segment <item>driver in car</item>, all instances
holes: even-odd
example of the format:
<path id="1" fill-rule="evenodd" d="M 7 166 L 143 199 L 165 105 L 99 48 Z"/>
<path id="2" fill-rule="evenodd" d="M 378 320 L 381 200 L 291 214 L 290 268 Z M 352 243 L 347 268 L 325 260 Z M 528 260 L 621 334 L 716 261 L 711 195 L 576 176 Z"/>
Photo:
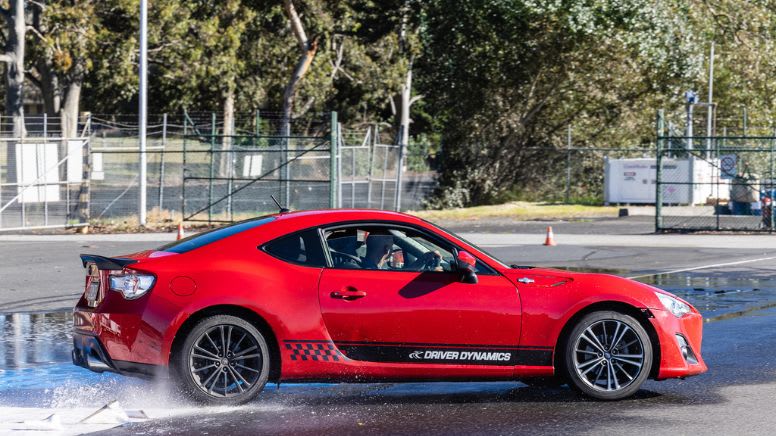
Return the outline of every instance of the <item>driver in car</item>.
<path id="1" fill-rule="evenodd" d="M 389 262 L 394 244 L 394 236 L 382 234 L 369 234 L 366 241 L 366 251 L 365 256 L 361 258 L 361 266 L 365 269 L 378 269 L 380 270 L 391 269 Z M 420 256 L 413 262 L 401 269 L 412 271 L 442 271 L 441 262 L 441 254 L 437 251 L 429 251 Z"/>

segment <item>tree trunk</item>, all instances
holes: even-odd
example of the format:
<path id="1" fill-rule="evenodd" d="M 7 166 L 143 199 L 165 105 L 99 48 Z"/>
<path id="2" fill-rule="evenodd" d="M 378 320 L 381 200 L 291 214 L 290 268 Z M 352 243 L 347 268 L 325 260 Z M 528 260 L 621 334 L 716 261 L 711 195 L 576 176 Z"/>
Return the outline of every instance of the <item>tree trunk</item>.
<path id="1" fill-rule="evenodd" d="M 7 64 L 6 74 L 7 78 L 6 101 L 6 115 L 13 117 L 13 137 L 20 138 L 25 136 L 23 101 L 24 97 L 24 84 L 25 74 L 24 67 L 26 27 L 24 5 L 24 0 L 11 0 L 6 20 L 8 25 L 8 30 L 5 59 Z"/>
<path id="2" fill-rule="evenodd" d="M 307 72 L 314 58 L 318 48 L 318 39 L 317 37 L 310 41 L 307 37 L 302 22 L 295 9 L 291 0 L 284 0 L 284 9 L 291 23 L 292 29 L 296 37 L 300 51 L 300 57 L 295 67 L 291 78 L 284 91 L 282 111 L 283 121 L 281 131 L 281 135 L 286 137 L 290 136 L 290 123 L 293 113 L 293 108 L 297 87 Z"/>
<path id="3" fill-rule="evenodd" d="M 44 55 L 37 60 L 35 67 L 39 74 L 39 80 L 34 82 L 40 90 L 43 101 L 45 113 L 51 117 L 55 117 L 59 116 L 62 96 L 62 90 L 60 89 L 59 76 L 56 72 L 53 65 L 53 56 L 52 49 L 47 47 Z M 46 34 L 48 31 L 46 24 L 42 19 L 43 8 L 39 7 L 32 7 L 32 27 L 37 30 L 37 34 Z"/>
<path id="4" fill-rule="evenodd" d="M 297 40 L 300 51 L 300 57 L 295 67 L 291 78 L 285 89 L 283 98 L 281 128 L 280 132 L 282 146 L 284 151 L 281 155 L 283 160 L 281 164 L 289 162 L 289 154 L 291 130 L 291 121 L 293 114 L 293 109 L 297 88 L 299 84 L 307 72 L 314 58 L 318 48 L 318 37 L 310 41 L 307 37 L 302 23 L 291 0 L 284 0 L 284 9 L 289 19 L 292 30 Z M 289 165 L 282 165 L 281 170 L 281 179 L 286 181 L 281 184 L 281 197 L 284 201 L 284 206 L 288 208 L 290 200 L 289 169 Z"/>
<path id="5" fill-rule="evenodd" d="M 220 177 L 229 177 L 232 173 L 232 160 L 230 150 L 232 149 L 234 130 L 234 91 L 233 86 L 229 86 L 229 88 L 224 94 L 223 123 L 222 152 L 218 154 L 219 163 L 218 165 Z"/>
<path id="6" fill-rule="evenodd" d="M 57 117 L 60 113 L 62 98 L 58 75 L 53 70 L 53 66 L 46 60 L 42 60 L 38 62 L 37 69 L 40 74 L 40 89 L 43 100 L 45 113 L 52 117 Z"/>
<path id="7" fill-rule="evenodd" d="M 73 82 L 68 85 L 65 91 L 65 97 L 61 109 L 61 120 L 62 134 L 63 138 L 75 138 L 79 137 L 78 125 L 79 115 L 80 96 L 82 86 L 80 82 Z"/>
<path id="8" fill-rule="evenodd" d="M 6 65 L 6 80 L 5 115 L 12 118 L 12 137 L 17 138 L 23 138 L 26 134 L 24 119 L 23 101 L 24 97 L 24 80 L 25 76 L 24 67 L 25 41 L 26 26 L 24 10 L 24 0 L 11 0 L 8 9 L 1 10 L 6 19 L 7 31 L 5 53 L 0 56 Z M 5 182 L 14 183 L 18 182 L 16 147 L 16 142 L 7 142 L 7 169 Z"/>
<path id="9" fill-rule="evenodd" d="M 409 138 L 410 112 L 410 108 L 412 103 L 411 99 L 412 79 L 412 66 L 410 65 L 405 76 L 405 82 L 402 86 L 401 93 L 400 122 L 399 135 L 399 145 L 403 148 L 407 147 Z"/>
<path id="10" fill-rule="evenodd" d="M 81 82 L 75 82 L 68 85 L 65 91 L 64 100 L 60 109 L 61 140 L 59 147 L 59 156 L 69 155 L 69 151 L 68 140 L 71 140 L 79 136 L 78 127 L 80 94 L 81 90 Z M 69 180 L 70 176 L 67 172 L 68 165 L 62 165 L 60 168 L 60 175 L 63 180 Z M 69 159 L 73 159 L 77 156 L 69 156 Z"/>

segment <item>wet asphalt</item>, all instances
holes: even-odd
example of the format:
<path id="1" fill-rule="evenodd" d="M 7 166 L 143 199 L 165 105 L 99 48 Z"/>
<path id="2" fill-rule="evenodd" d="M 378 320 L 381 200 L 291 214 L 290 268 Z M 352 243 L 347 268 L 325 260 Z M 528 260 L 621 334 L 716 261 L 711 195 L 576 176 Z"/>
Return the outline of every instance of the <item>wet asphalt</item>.
<path id="1" fill-rule="evenodd" d="M 772 351 L 776 345 L 776 308 L 706 324 L 703 354 L 710 369 L 706 374 L 685 380 L 651 381 L 633 398 L 616 402 L 591 401 L 564 387 L 552 389 L 532 388 L 519 383 L 429 383 L 356 385 L 272 386 L 254 403 L 226 412 L 205 413 L 130 425 L 105 432 L 112 434 L 174 434 L 187 433 L 216 434 L 227 431 L 231 434 L 606 434 L 772 434 L 776 418 L 776 359 Z"/>
<path id="2" fill-rule="evenodd" d="M 628 434 L 773 434 L 776 427 L 776 261 L 767 261 L 671 274 L 648 275 L 638 279 L 676 293 L 692 302 L 706 318 L 702 353 L 710 372 L 684 380 L 648 381 L 635 397 L 617 402 L 592 401 L 567 388 L 531 388 L 519 382 L 449 383 L 269 385 L 257 400 L 238 408 L 192 407 L 164 385 L 109 374 L 99 375 L 69 365 L 69 316 L 66 311 L 52 314 L 25 313 L 0 315 L 0 406 L 31 407 L 97 407 L 115 398 L 128 407 L 181 409 L 175 416 L 129 424 L 103 433 L 108 434 L 295 434 Z M 675 249 L 604 247 L 495 247 L 490 250 L 507 261 L 519 262 L 529 256 L 542 265 L 611 272 L 629 276 L 674 268 L 679 265 L 701 264 L 751 258 L 763 254 L 757 250 Z M 48 244 L 58 261 L 76 246 Z M 118 243 L 90 247 L 107 252 L 143 245 Z M 44 246 L 31 247 L 20 243 L 15 252 L 32 256 Z"/>

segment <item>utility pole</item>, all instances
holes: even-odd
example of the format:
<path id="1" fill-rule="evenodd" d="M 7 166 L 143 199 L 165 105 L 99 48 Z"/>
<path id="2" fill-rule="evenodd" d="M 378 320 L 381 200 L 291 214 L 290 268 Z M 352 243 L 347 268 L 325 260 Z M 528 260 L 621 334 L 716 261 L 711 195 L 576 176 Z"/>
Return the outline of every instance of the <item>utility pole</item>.
<path id="1" fill-rule="evenodd" d="M 147 221 L 146 210 L 147 161 L 146 152 L 147 108 L 147 0 L 140 0 L 140 40 L 139 73 L 139 164 L 139 202 L 138 206 L 139 224 L 144 227 Z"/>
<path id="2" fill-rule="evenodd" d="M 712 150 L 712 131 L 713 125 L 712 121 L 713 117 L 713 88 L 714 66 L 714 59 L 715 43 L 712 41 L 710 50 L 709 67 L 707 113 L 707 132 L 706 157 L 710 159 Z"/>
<path id="3" fill-rule="evenodd" d="M 698 103 L 698 98 L 696 93 L 691 90 L 685 91 L 686 107 L 686 144 L 687 150 L 693 150 L 693 109 L 694 105 Z"/>

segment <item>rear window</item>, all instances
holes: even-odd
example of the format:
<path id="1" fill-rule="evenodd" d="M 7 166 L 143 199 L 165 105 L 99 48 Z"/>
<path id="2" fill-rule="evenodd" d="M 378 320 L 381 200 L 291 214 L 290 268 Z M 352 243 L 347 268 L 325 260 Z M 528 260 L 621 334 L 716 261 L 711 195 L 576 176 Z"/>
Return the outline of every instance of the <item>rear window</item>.
<path id="1" fill-rule="evenodd" d="M 255 228 L 274 220 L 272 216 L 267 217 L 265 216 L 243 221 L 230 225 L 194 235 L 184 239 L 168 244 L 161 246 L 156 250 L 182 254 L 241 232 Z"/>
<path id="2" fill-rule="evenodd" d="M 320 237 L 316 229 L 310 229 L 281 237 L 266 244 L 263 248 L 269 254 L 284 261 L 296 264 L 315 267 L 325 267 L 326 263 L 321 243 Z"/>

